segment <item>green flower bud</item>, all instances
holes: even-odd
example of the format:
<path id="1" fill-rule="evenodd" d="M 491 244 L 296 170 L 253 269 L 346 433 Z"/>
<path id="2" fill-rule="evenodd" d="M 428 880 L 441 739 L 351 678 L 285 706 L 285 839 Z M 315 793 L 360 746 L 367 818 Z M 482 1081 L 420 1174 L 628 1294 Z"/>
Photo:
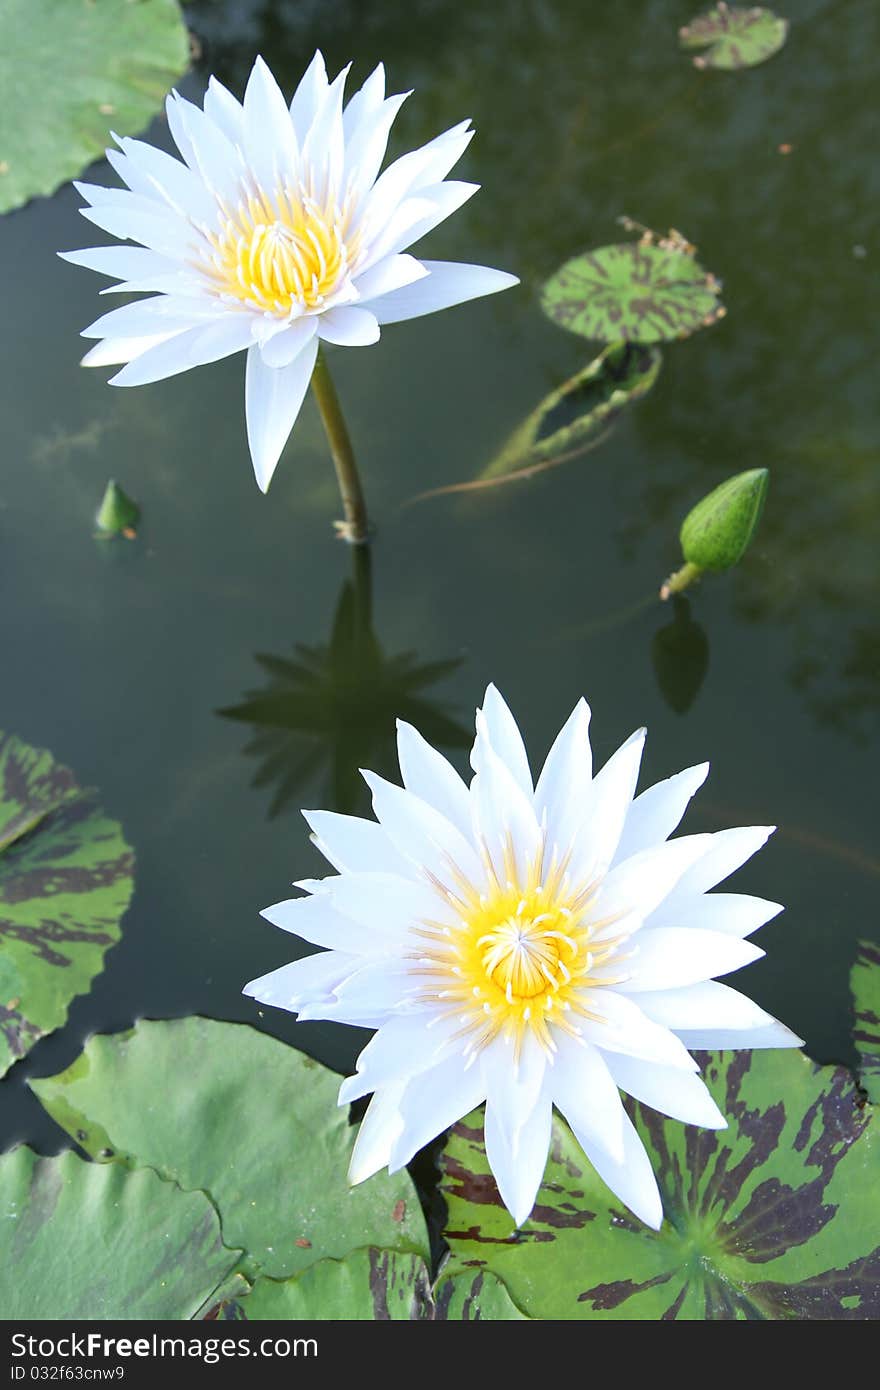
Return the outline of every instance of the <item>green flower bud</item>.
<path id="1" fill-rule="evenodd" d="M 684 589 L 706 570 L 720 572 L 738 563 L 750 544 L 762 512 L 770 475 L 767 469 L 750 469 L 727 479 L 695 505 L 684 520 L 680 532 L 680 539 L 685 565 L 667 580 L 661 589 L 660 597 L 665 598 Z"/>
<path id="2" fill-rule="evenodd" d="M 122 534 L 129 538 L 134 538 L 135 529 L 140 517 L 140 508 L 112 478 L 107 484 L 101 504 L 95 516 L 95 524 L 101 536 L 105 538 Z"/>

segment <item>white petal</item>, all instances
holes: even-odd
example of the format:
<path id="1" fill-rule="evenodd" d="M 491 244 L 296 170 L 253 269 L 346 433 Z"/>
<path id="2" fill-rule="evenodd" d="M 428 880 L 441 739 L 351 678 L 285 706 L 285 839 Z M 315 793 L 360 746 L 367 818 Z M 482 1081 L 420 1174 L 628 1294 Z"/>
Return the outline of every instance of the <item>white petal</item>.
<path id="1" fill-rule="evenodd" d="M 364 227 L 367 232 L 386 223 L 392 213 L 413 191 L 439 183 L 461 156 L 475 132 L 467 130 L 470 121 L 466 121 L 421 147 L 405 154 L 392 163 L 380 176 L 371 190 L 364 212 Z"/>
<path id="2" fill-rule="evenodd" d="M 588 1008 L 602 1020 L 578 1019 L 577 1027 L 584 1040 L 604 1051 L 618 1052 L 690 1071 L 697 1070 L 697 1065 L 677 1037 L 659 1021 L 653 1021 L 653 1013 L 644 1001 L 656 999 L 656 994 L 640 996 L 638 1005 L 632 1000 L 607 988 L 588 994 Z"/>
<path id="3" fill-rule="evenodd" d="M 130 362 L 114 377 L 110 378 L 110 383 L 119 386 L 135 386 L 153 382 L 170 377 L 191 368 L 219 360 L 250 346 L 251 336 L 249 324 L 245 316 L 231 316 L 225 319 L 197 326 L 175 336 L 149 350 Z"/>
<path id="4" fill-rule="evenodd" d="M 671 898 L 661 904 L 646 922 L 644 931 L 649 932 L 656 927 L 700 928 L 745 938 L 783 911 L 782 904 L 747 895 L 721 893 L 699 894 L 689 898 L 676 893 Z"/>
<path id="5" fill-rule="evenodd" d="M 681 880 L 676 891 L 676 897 L 689 896 L 709 890 L 725 879 L 756 853 L 765 843 L 776 827 L 734 827 L 713 834 L 706 853 Z"/>
<path id="6" fill-rule="evenodd" d="M 471 1111 L 486 1098 L 480 1066 L 464 1067 L 460 1055 L 455 1053 L 407 1082 L 399 1103 L 403 1125 L 392 1147 L 389 1164 L 390 1171 L 394 1172 L 409 1162 L 416 1153 L 435 1137 Z"/>
<path id="7" fill-rule="evenodd" d="M 447 759 L 421 736 L 412 725 L 397 719 L 397 747 L 402 780 L 406 789 L 439 812 L 466 837 L 470 836 L 471 826 L 469 791 L 462 779 Z"/>
<path id="8" fill-rule="evenodd" d="M 344 979 L 362 965 L 362 958 L 337 951 L 321 951 L 315 954 L 287 964 L 248 983 L 241 992 L 265 1004 L 295 1012 L 303 1002 L 331 996 Z"/>
<path id="9" fill-rule="evenodd" d="M 582 809 L 581 823 L 572 844 L 571 871 L 575 880 L 586 884 L 601 878 L 607 871 L 617 849 L 625 820 L 634 795 L 645 738 L 645 729 L 639 729 L 608 760 L 591 783 L 589 800 Z"/>
<path id="10" fill-rule="evenodd" d="M 398 322 L 421 316 L 512 287 L 519 283 L 518 278 L 503 272 L 485 267 L 449 262 L 423 261 L 429 275 L 415 284 L 380 297 L 370 302 L 380 324 Z"/>
<path id="11" fill-rule="evenodd" d="M 342 109 L 345 82 L 351 63 L 338 74 L 321 99 L 307 134 L 301 142 L 301 164 L 303 181 L 319 205 L 338 200 L 342 192 L 345 154 Z"/>
<path id="12" fill-rule="evenodd" d="M 627 964 L 632 975 L 620 989 L 626 994 L 674 988 L 699 983 L 744 967 L 763 956 L 764 952 L 750 943 L 730 935 L 699 929 L 660 928 L 639 934 L 634 944 L 635 956 Z"/>
<path id="13" fill-rule="evenodd" d="M 345 105 L 343 114 L 345 135 L 347 144 L 353 140 L 359 128 L 383 107 L 385 96 L 385 71 L 384 66 L 380 61 L 360 88 L 355 91 Z"/>
<path id="14" fill-rule="evenodd" d="M 107 150 L 107 159 L 133 190 L 169 206 L 184 217 L 203 222 L 212 222 L 216 216 L 218 206 L 202 181 L 188 166 L 161 150 L 143 141 L 116 137 L 122 154 Z"/>
<path id="15" fill-rule="evenodd" d="M 403 1083 L 397 1083 L 386 1088 L 373 1097 L 358 1132 L 349 1167 L 349 1181 L 353 1186 L 365 1180 L 388 1164 L 394 1142 L 402 1126 L 402 1119 L 399 1112 L 399 1101 L 403 1091 Z"/>
<path id="16" fill-rule="evenodd" d="M 406 967 L 385 959 L 378 961 L 372 961 L 349 973 L 334 989 L 332 999 L 318 998 L 304 1003 L 299 1012 L 301 1021 L 308 1019 L 333 1020 L 350 1025 L 379 1028 L 386 1024 L 390 1015 L 407 1007 L 415 989 Z"/>
<path id="17" fill-rule="evenodd" d="M 611 869 L 601 881 L 590 905 L 589 912 L 597 942 L 638 929 L 660 903 L 672 892 L 684 873 L 705 851 L 705 843 L 711 836 L 689 836 L 670 841 L 640 852 Z"/>
<path id="18" fill-rule="evenodd" d="M 339 1104 L 348 1103 L 398 1080 L 406 1079 L 424 1071 L 441 1060 L 455 1026 L 442 1022 L 432 1028 L 428 1027 L 429 1018 L 422 1009 L 419 1013 L 395 1015 L 386 1020 L 360 1054 L 356 1063 L 356 1074 L 345 1079 L 340 1086 Z M 457 1056 L 461 1066 L 461 1057 L 458 1051 Z"/>
<path id="19" fill-rule="evenodd" d="M 281 901 L 262 910 L 261 914 L 267 921 L 316 945 L 365 957 L 369 954 L 393 948 L 394 940 L 385 935 L 373 934 L 369 937 L 361 924 L 346 917 L 336 910 L 326 893 Z"/>
<path id="20" fill-rule="evenodd" d="M 287 367 L 309 343 L 315 336 L 317 329 L 317 320 L 310 316 L 297 319 L 287 328 L 260 343 L 260 352 L 264 363 L 268 368 L 279 369 Z"/>
<path id="21" fill-rule="evenodd" d="M 329 84 L 324 59 L 319 49 L 315 54 L 298 85 L 290 105 L 290 112 L 300 147 L 327 92 Z"/>
<path id="22" fill-rule="evenodd" d="M 668 839 L 678 826 L 693 795 L 704 783 L 709 770 L 708 762 L 686 770 L 648 788 L 633 801 L 627 816 L 617 853 L 615 857 L 616 862 Z"/>
<path id="23" fill-rule="evenodd" d="M 428 884 L 390 874 L 372 873 L 347 873 L 329 881 L 328 896 L 334 908 L 360 926 L 361 936 L 366 940 L 373 936 L 392 945 L 404 943 L 410 927 L 421 925 L 425 919 L 443 918 L 445 907 L 442 899 Z"/>
<path id="24" fill-rule="evenodd" d="M 557 1050 L 546 1082 L 554 1103 L 565 1117 L 577 1137 L 583 1134 L 594 1144 L 604 1147 L 611 1157 L 619 1160 L 623 1159 L 623 1108 L 613 1076 L 610 1057 L 605 1057 L 593 1045 L 580 1043 L 562 1033 L 556 1033 Z"/>
<path id="25" fill-rule="evenodd" d="M 520 1136 L 516 1152 L 512 1150 L 491 1100 L 487 1100 L 485 1119 L 485 1143 L 487 1159 L 495 1177 L 502 1200 L 518 1228 L 527 1220 L 534 1206 L 545 1170 L 551 1135 L 552 1108 L 549 1099 L 543 1097 L 534 1108 Z"/>
<path id="26" fill-rule="evenodd" d="M 380 336 L 380 328 L 374 314 L 367 309 L 359 307 L 341 306 L 324 311 L 316 320 L 321 339 L 333 343 L 345 346 L 364 346 L 371 345 L 378 341 Z"/>
<path id="27" fill-rule="evenodd" d="M 478 1062 L 482 1072 L 483 1087 L 495 1121 L 503 1132 L 505 1142 L 512 1155 L 516 1157 L 521 1135 L 540 1099 L 547 1069 L 547 1058 L 534 1036 L 527 1032 L 516 1057 L 512 1040 L 499 1037 L 489 1044 L 479 1053 Z"/>
<path id="28" fill-rule="evenodd" d="M 614 1080 L 626 1093 L 663 1114 L 688 1124 L 716 1129 L 727 1128 L 727 1122 L 701 1078 L 697 1074 L 658 1065 L 617 1054 L 608 1053 L 605 1059 L 610 1073 Z"/>
<path id="29" fill-rule="evenodd" d="M 406 857 L 448 886 L 454 886 L 454 879 L 461 876 L 472 885 L 482 885 L 485 880 L 485 870 L 472 845 L 452 823 L 422 799 L 370 772 L 364 771 L 363 775 L 372 793 L 374 811 L 395 845 Z"/>
<path id="30" fill-rule="evenodd" d="M 259 55 L 253 64 L 244 95 L 243 141 L 246 158 L 251 171 L 260 187 L 271 197 L 282 182 L 294 182 L 298 171 L 298 144 L 289 110 L 276 81 L 264 60 Z"/>
<path id="31" fill-rule="evenodd" d="M 57 253 L 61 259 L 119 280 L 141 280 L 155 274 L 172 274 L 179 271 L 178 263 L 170 258 L 161 256 L 147 248 L 127 246 L 123 245 L 84 249 L 65 253 Z"/>
<path id="32" fill-rule="evenodd" d="M 500 759 L 504 762 L 514 779 L 528 798 L 532 798 L 533 786 L 527 753 L 519 728 L 508 706 L 494 684 L 489 684 L 477 720 L 477 738 L 471 758 L 471 765 L 477 772 L 479 764 L 479 746 L 481 737 L 485 737 Z"/>
<path id="33" fill-rule="evenodd" d="M 687 1040 L 687 1047 L 716 1047 L 790 1046 L 801 1045 L 792 1033 L 744 995 L 726 985 L 714 981 L 679 988 L 647 993 L 639 997 L 639 1006 L 648 1017 L 679 1034 L 699 1034 L 702 1039 L 739 1034 L 737 1043 Z M 781 1030 L 779 1042 L 758 1044 L 751 1040 L 750 1035 L 772 1026 Z"/>
<path id="34" fill-rule="evenodd" d="M 401 252 L 417 243 L 466 203 L 481 188 L 478 184 L 455 181 L 448 181 L 434 186 L 420 188 L 414 198 L 423 209 L 419 217 L 408 223 L 406 231 L 384 248 L 386 253 Z M 408 208 L 410 199 L 402 205 L 402 209 Z"/>
<path id="35" fill-rule="evenodd" d="M 662 1202 L 650 1161 L 641 1140 L 628 1117 L 623 1114 L 624 1156 L 622 1161 L 616 1163 L 603 1148 L 589 1141 L 581 1144 L 591 1163 L 604 1183 L 640 1220 L 653 1229 L 659 1229 L 663 1220 Z"/>
<path id="36" fill-rule="evenodd" d="M 314 835 L 316 845 L 325 858 L 339 870 L 353 872 L 384 872 L 405 875 L 411 873 L 412 865 L 394 847 L 384 829 L 374 821 L 327 811 L 318 810 L 302 812 Z"/>
<path id="37" fill-rule="evenodd" d="M 359 294 L 361 303 L 365 303 L 373 298 L 406 286 L 424 278 L 428 273 L 422 263 L 414 257 L 406 254 L 393 254 L 383 259 L 355 277 L 353 282 Z"/>
<path id="38" fill-rule="evenodd" d="M 170 209 L 166 211 L 158 203 L 150 204 L 143 200 L 144 207 L 131 208 L 108 205 L 80 208 L 81 215 L 104 231 L 122 240 L 133 240 L 163 255 L 180 260 L 193 254 L 195 236 Z"/>
<path id="39" fill-rule="evenodd" d="M 764 1026 L 752 1029 L 728 1030 L 710 1027 L 704 1030 L 683 1031 L 679 1034 L 685 1046 L 692 1050 L 725 1050 L 787 1048 L 801 1047 L 805 1042 L 779 1021 L 774 1021 Z"/>
<path id="40" fill-rule="evenodd" d="M 152 298 L 131 302 L 105 313 L 82 331 L 81 336 L 88 338 L 99 338 L 111 336 L 138 336 L 166 330 L 183 330 L 207 321 L 226 320 L 230 316 L 219 311 L 206 300 L 195 298 L 175 298 L 165 295 L 158 295 Z"/>
<path id="41" fill-rule="evenodd" d="M 554 849 L 559 860 L 565 856 L 582 819 L 584 806 L 588 803 L 592 778 L 592 759 L 589 738 L 590 709 L 585 700 L 581 699 L 558 734 L 546 758 L 535 789 L 535 807 L 539 821 L 545 828 L 547 843 L 552 856 Z"/>
<path id="42" fill-rule="evenodd" d="M 385 155 L 391 127 L 403 103 L 411 93 L 403 93 L 390 97 L 381 103 L 374 111 L 362 113 L 355 128 L 349 134 L 351 115 L 359 94 L 355 95 L 344 112 L 343 121 L 346 134 L 345 177 L 347 194 L 355 203 L 364 197 L 375 181 Z"/>
<path id="43" fill-rule="evenodd" d="M 151 348 L 175 336 L 178 330 L 152 334 L 135 337 L 117 337 L 105 339 L 98 343 L 83 356 L 80 365 L 88 367 L 96 367 L 128 362 L 145 353 Z"/>
<path id="44" fill-rule="evenodd" d="M 299 355 L 286 367 L 278 369 L 269 368 L 263 363 L 260 348 L 254 345 L 248 353 L 246 380 L 246 411 L 248 440 L 257 481 L 262 491 L 266 492 L 288 437 L 298 415 L 310 381 L 317 353 L 317 342 L 314 337 Z"/>
<path id="45" fill-rule="evenodd" d="M 189 156 L 184 154 L 187 163 L 198 171 L 208 188 L 232 207 L 238 205 L 248 173 L 241 151 L 198 107 L 173 93 L 167 108 L 172 134 L 181 130 L 190 150 Z"/>
<path id="46" fill-rule="evenodd" d="M 243 137 L 243 109 L 241 104 L 213 74 L 209 80 L 203 103 L 204 112 L 209 118 L 226 136 L 234 144 L 240 144 Z"/>
<path id="47" fill-rule="evenodd" d="M 482 713 L 478 711 L 477 718 L 478 736 L 472 751 L 472 760 L 476 773 L 471 789 L 471 806 L 475 836 L 491 860 L 497 881 L 503 885 L 517 876 L 518 883 L 525 885 L 540 853 L 542 837 L 530 794 L 526 794 L 512 772 L 490 744 Z"/>

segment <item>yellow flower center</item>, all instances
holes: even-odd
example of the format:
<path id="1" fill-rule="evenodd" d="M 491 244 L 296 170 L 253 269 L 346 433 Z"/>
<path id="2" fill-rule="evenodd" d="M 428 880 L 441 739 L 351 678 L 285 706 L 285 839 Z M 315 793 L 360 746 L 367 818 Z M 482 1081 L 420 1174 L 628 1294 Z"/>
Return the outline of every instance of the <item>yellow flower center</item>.
<path id="1" fill-rule="evenodd" d="M 286 186 L 270 197 L 262 191 L 248 193 L 233 211 L 223 204 L 224 221 L 219 230 L 207 235 L 213 251 L 204 269 L 214 282 L 216 291 L 261 311 L 284 316 L 321 308 L 351 268 L 353 247 L 346 244 L 344 212 L 334 206 L 322 208 L 304 192 L 296 193 Z"/>
<path id="2" fill-rule="evenodd" d="M 507 864 L 509 878 L 502 879 L 491 870 L 488 888 L 480 892 L 462 882 L 454 891 L 435 883 L 458 917 L 455 925 L 426 920 L 417 930 L 427 949 L 414 955 L 413 975 L 419 978 L 423 998 L 444 1001 L 446 1016 L 461 1016 L 460 1034 L 468 1039 L 467 1051 L 475 1053 L 500 1034 L 513 1038 L 517 1055 L 525 1036 L 531 1033 L 548 1053 L 554 1051 L 553 1028 L 576 1034 L 580 1031 L 573 1015 L 602 1022 L 601 1009 L 594 1009 L 597 990 L 622 982 L 626 975 L 609 976 L 603 969 L 613 958 L 622 959 L 620 948 L 627 935 L 608 935 L 615 918 L 600 919 L 594 907 L 595 887 L 573 888 L 563 864 L 542 875 L 543 855 L 524 876 L 511 871 L 512 855 Z"/>

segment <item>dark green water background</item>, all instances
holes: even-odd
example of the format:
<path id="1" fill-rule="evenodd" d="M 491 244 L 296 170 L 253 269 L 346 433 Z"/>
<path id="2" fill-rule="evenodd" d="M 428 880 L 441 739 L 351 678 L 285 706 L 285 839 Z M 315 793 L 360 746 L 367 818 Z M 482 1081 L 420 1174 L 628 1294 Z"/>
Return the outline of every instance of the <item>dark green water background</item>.
<path id="1" fill-rule="evenodd" d="M 254 485 L 245 444 L 242 356 L 131 392 L 106 387 L 104 371 L 81 371 L 79 330 L 101 312 L 100 278 L 56 260 L 53 252 L 98 242 L 70 187 L 3 220 L 3 465 L 0 483 L 0 725 L 51 751 L 100 791 L 137 851 L 137 890 L 120 945 L 63 1030 L 37 1047 L 2 1085 L 2 1142 L 26 1137 L 51 1150 L 60 1138 L 23 1083 L 71 1062 L 88 1033 L 191 1012 L 253 1022 L 344 1070 L 365 1035 L 266 1011 L 239 995 L 243 982 L 288 960 L 298 944 L 257 916 L 299 877 L 321 871 L 297 808 L 367 809 L 352 773 L 360 763 L 393 776 L 393 715 L 406 712 L 464 766 L 474 708 L 490 678 L 506 693 L 537 762 L 581 693 L 593 704 L 595 750 L 602 759 L 641 723 L 649 729 L 643 784 L 709 757 L 713 772 L 684 825 L 692 831 L 771 821 L 782 828 L 735 886 L 785 902 L 788 911 L 760 934 L 768 955 L 738 983 L 803 1035 L 817 1059 L 850 1059 L 847 976 L 858 937 L 877 935 L 876 741 L 880 686 L 877 587 L 879 165 L 876 134 L 880 13 L 874 0 L 791 0 L 789 44 L 767 65 L 737 74 L 696 73 L 675 40 L 692 4 L 427 0 L 417 3 L 203 0 L 185 10 L 203 55 L 181 89 L 197 100 L 212 69 L 239 93 L 258 50 L 290 91 L 318 43 L 334 69 L 353 57 L 358 82 L 382 58 L 393 90 L 416 88 L 394 130 L 398 153 L 470 114 L 479 132 L 456 175 L 482 182 L 482 193 L 421 247 L 426 255 L 487 262 L 520 274 L 519 290 L 386 331 L 379 347 L 337 353 L 334 365 L 377 526 L 371 581 L 347 590 L 353 557 L 330 533 L 338 507 L 316 411 L 306 405 L 267 498 Z M 535 402 L 589 359 L 590 346 L 543 320 L 536 297 L 541 280 L 573 252 L 617 239 L 616 216 L 625 212 L 657 228 L 680 227 L 723 283 L 728 318 L 667 352 L 660 382 L 597 453 L 526 483 L 404 507 L 421 490 L 474 476 Z M 652 596 L 678 558 L 676 528 L 689 505 L 727 475 L 753 465 L 771 468 L 770 497 L 756 545 L 739 571 L 705 583 L 676 614 Z M 138 541 L 95 542 L 91 514 L 110 474 L 144 505 Z M 269 688 L 259 712 L 281 726 L 255 728 L 217 713 Z M 271 675 L 256 654 L 288 660 L 306 643 L 319 685 L 275 663 Z M 156 121 L 148 138 L 166 145 L 168 131 Z"/>

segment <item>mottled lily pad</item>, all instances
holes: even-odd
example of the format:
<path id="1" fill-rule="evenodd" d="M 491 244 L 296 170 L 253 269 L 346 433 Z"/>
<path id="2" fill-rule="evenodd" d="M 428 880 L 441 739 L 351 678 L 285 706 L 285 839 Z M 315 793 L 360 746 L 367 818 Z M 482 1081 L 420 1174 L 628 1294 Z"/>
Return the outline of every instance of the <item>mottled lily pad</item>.
<path id="1" fill-rule="evenodd" d="M 283 1279 L 326 1257 L 339 1258 L 364 1245 L 427 1255 L 427 1234 L 416 1193 L 405 1171 L 391 1177 L 385 1172 L 354 1188 L 348 1187 L 347 1169 L 355 1132 L 337 1103 L 339 1077 L 303 1054 L 249 1027 L 193 1017 L 165 1022 L 142 1021 L 128 1033 L 91 1037 L 80 1059 L 59 1075 L 30 1082 L 43 1105 L 90 1156 L 134 1167 L 145 1165 L 187 1190 L 200 1189 L 210 1196 L 220 1215 L 225 1243 L 245 1250 L 244 1273 Z"/>
<path id="2" fill-rule="evenodd" d="M 103 154 L 112 130 L 124 136 L 138 133 L 158 111 L 168 90 L 187 68 L 189 59 L 188 37 L 177 0 L 3 0 L 0 57 L 0 213 L 18 206 L 37 194 L 48 195 Z"/>
<path id="3" fill-rule="evenodd" d="M 470 1271 L 453 1278 L 441 1278 L 432 1291 L 427 1266 L 419 1255 L 372 1248 L 354 1251 L 343 1260 L 322 1260 L 297 1276 L 282 1282 L 258 1277 L 250 1294 L 224 1303 L 220 1311 L 224 1318 L 239 1317 L 249 1320 L 439 1320 L 456 1321 L 479 1320 L 519 1320 L 523 1318 L 498 1279 L 483 1271 Z"/>
<path id="4" fill-rule="evenodd" d="M 880 944 L 863 941 L 859 943 L 856 961 L 852 971 L 851 984 L 855 1008 L 854 1042 L 860 1055 L 859 1080 L 872 1102 L 880 1102 Z"/>
<path id="5" fill-rule="evenodd" d="M 486 1160 L 479 1114 L 469 1117 L 455 1128 L 443 1156 L 443 1189 L 450 1209 L 445 1235 L 451 1249 L 450 1271 L 481 1267 L 499 1276 L 519 1309 L 538 1319 L 872 1319 L 880 1316 L 880 1162 L 876 1119 L 845 1070 L 816 1066 L 796 1052 L 741 1052 L 702 1055 L 707 1082 L 730 1125 L 719 1133 L 681 1125 L 637 1104 L 631 1110 L 658 1175 L 667 1219 L 658 1233 L 641 1225 L 599 1180 L 564 1123 L 555 1122 L 550 1160 L 531 1220 L 517 1234 L 499 1198 Z"/>
<path id="6" fill-rule="evenodd" d="M 119 1167 L 87 1163 L 71 1152 L 50 1158 L 40 1157 L 22 1145 L 0 1157 L 0 1264 L 9 1276 L 4 1281 L 3 1318 L 14 1320 L 192 1319 L 234 1267 L 239 1253 L 222 1245 L 218 1216 L 202 1192 L 183 1192 L 146 1168 L 132 1174 Z"/>
<path id="7" fill-rule="evenodd" d="M 133 857 L 118 823 L 106 817 L 96 804 L 94 794 L 79 787 L 72 773 L 44 750 L 33 748 L 15 737 L 0 733 L 0 1076 L 41 1037 L 63 1024 L 71 999 L 87 991 L 94 976 L 102 969 L 104 952 L 120 938 L 120 920 L 131 898 Z"/>
<path id="8" fill-rule="evenodd" d="M 789 22 L 767 9 L 756 7 L 743 8 L 732 7 L 721 1 L 714 7 L 679 30 L 680 45 L 686 49 L 706 49 L 706 53 L 693 57 L 694 67 L 730 70 L 756 66 L 770 58 L 783 47 L 788 34 Z"/>
<path id="9" fill-rule="evenodd" d="M 648 233 L 639 241 L 609 245 L 576 256 L 564 264 L 544 285 L 541 302 L 544 311 L 556 324 L 593 341 L 650 344 L 681 339 L 714 322 L 724 311 L 719 299 L 720 285 L 695 259 L 694 249 L 676 232 L 663 239 Z"/>

